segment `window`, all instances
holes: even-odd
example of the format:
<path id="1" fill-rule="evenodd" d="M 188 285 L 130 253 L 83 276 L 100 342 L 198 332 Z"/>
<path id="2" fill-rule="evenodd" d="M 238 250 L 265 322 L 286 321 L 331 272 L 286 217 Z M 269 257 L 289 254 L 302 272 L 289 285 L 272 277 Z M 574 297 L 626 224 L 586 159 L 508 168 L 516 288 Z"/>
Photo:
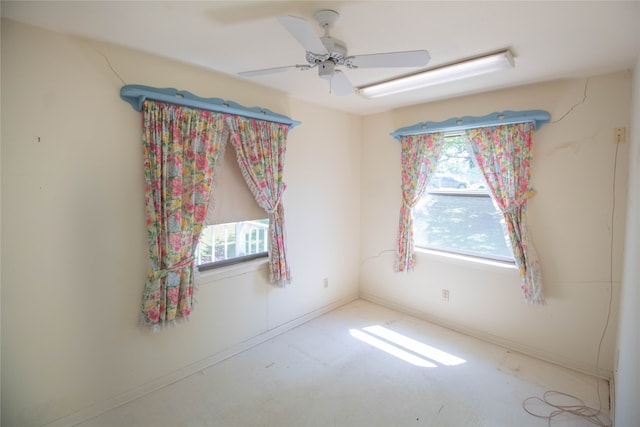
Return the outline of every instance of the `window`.
<path id="1" fill-rule="evenodd" d="M 231 143 L 227 143 L 224 154 L 217 162 L 214 188 L 205 223 L 195 255 L 196 264 L 200 271 L 206 270 L 268 256 L 268 227 L 269 223 L 266 212 L 258 206 L 245 181 L 238 165 L 235 150 Z"/>
<path id="2" fill-rule="evenodd" d="M 484 178 L 471 153 L 464 135 L 457 134 L 445 136 L 436 168 L 429 180 L 426 191 L 413 209 L 415 245 L 418 247 L 504 261 L 513 262 L 513 257 L 502 214 L 494 204 Z"/>
<path id="3" fill-rule="evenodd" d="M 268 248 L 268 219 L 260 219 L 260 220 L 211 225 L 203 229 L 195 256 L 196 262 L 200 270 L 215 267 L 266 256 Z"/>

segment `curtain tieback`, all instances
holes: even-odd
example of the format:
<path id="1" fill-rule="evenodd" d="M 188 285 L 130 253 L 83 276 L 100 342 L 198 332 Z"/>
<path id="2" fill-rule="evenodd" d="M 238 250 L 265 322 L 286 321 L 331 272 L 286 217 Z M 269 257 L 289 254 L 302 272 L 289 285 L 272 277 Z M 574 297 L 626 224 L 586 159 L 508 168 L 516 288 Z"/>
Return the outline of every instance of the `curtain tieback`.
<path id="1" fill-rule="evenodd" d="M 506 214 L 516 209 L 521 207 L 526 201 L 535 195 L 535 191 L 531 189 L 530 189 L 525 193 L 521 196 L 521 197 L 514 201 L 509 204 L 506 209 L 501 212 L 504 214 Z"/>
<path id="2" fill-rule="evenodd" d="M 196 258 L 192 256 L 184 260 L 167 268 L 158 270 L 152 272 L 152 280 L 155 281 L 167 276 L 169 273 L 174 272 L 185 267 L 190 265 Z"/>
<path id="3" fill-rule="evenodd" d="M 277 199 L 272 209 L 268 210 L 267 209 L 267 214 L 272 215 L 277 215 L 278 208 L 280 204 L 282 197 L 282 192 Z"/>
<path id="4" fill-rule="evenodd" d="M 415 205 L 415 201 L 414 203 L 409 203 L 403 196 L 402 201 L 402 203 L 405 208 L 409 211 L 411 211 L 412 210 L 414 205 Z"/>

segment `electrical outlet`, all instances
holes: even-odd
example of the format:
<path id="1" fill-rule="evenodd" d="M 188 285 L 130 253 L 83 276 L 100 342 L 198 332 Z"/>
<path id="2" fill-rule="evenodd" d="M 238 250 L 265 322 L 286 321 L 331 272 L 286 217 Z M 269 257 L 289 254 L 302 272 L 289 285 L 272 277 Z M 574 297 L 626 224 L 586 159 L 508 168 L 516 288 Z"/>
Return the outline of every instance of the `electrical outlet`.
<path id="1" fill-rule="evenodd" d="M 328 288 L 329 284 L 329 280 L 328 278 L 324 278 L 324 288 Z"/>
<path id="2" fill-rule="evenodd" d="M 446 289 L 442 289 L 442 300 L 445 302 L 449 302 L 449 290 Z"/>
<path id="3" fill-rule="evenodd" d="M 614 137 L 613 141 L 615 144 L 624 143 L 626 138 L 626 128 L 622 127 L 623 128 L 614 128 Z"/>

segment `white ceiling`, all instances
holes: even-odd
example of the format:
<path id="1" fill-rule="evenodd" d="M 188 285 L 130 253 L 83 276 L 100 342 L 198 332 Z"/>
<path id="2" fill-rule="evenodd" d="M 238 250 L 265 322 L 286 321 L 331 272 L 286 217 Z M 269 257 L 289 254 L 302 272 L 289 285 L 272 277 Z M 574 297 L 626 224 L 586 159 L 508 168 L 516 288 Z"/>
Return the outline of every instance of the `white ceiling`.
<path id="1" fill-rule="evenodd" d="M 330 93 L 327 81 L 318 78 L 316 71 L 298 71 L 248 78 L 252 82 L 287 92 L 293 97 L 358 114 L 368 114 L 408 105 L 512 86 L 563 78 L 579 77 L 632 68 L 636 62 L 640 48 L 640 1 L 568 1 L 505 1 L 495 2 L 473 1 L 289 1 L 178 1 L 1 1 L 1 16 L 52 30 L 102 40 L 194 64 L 233 76 L 242 71 L 306 63 L 304 50 L 276 19 L 278 15 L 289 14 L 306 19 L 322 34 L 312 17 L 318 9 L 334 9 L 341 15 L 330 35 L 345 41 L 351 55 L 425 49 L 432 55 L 428 68 L 508 48 L 515 57 L 515 68 L 466 80 L 373 100 L 354 95 L 339 97 Z M 346 69 L 345 72 L 355 87 L 418 70 L 403 69 Z M 216 94 L 197 94 L 208 97 Z"/>

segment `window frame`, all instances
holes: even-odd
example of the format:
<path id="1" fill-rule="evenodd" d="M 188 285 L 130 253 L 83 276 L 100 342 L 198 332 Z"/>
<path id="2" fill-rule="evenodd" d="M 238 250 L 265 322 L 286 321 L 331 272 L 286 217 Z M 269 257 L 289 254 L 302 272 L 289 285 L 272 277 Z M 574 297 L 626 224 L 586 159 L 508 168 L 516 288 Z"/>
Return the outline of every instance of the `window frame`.
<path id="1" fill-rule="evenodd" d="M 268 251 L 233 258 L 197 265 L 196 266 L 200 272 L 218 269 L 219 268 L 245 263 L 251 261 L 262 258 L 268 258 Z"/>

